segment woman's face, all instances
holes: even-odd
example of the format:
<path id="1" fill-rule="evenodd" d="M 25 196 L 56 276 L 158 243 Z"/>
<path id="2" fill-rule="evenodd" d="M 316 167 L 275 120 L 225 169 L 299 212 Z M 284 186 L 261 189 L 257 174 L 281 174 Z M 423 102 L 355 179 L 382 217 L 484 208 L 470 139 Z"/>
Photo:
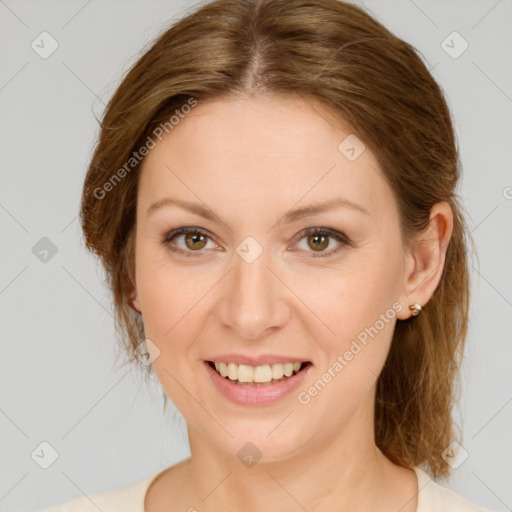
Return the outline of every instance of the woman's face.
<path id="1" fill-rule="evenodd" d="M 401 241 L 397 208 L 392 192 L 380 174 L 373 154 L 348 132 L 334 128 L 332 117 L 314 101 L 288 97 L 268 97 L 256 99 L 223 99 L 196 105 L 149 153 L 144 162 L 138 190 L 136 241 L 136 294 L 132 304 L 141 311 L 155 371 L 165 391 L 187 421 L 189 428 L 223 452 L 235 455 L 252 443 L 264 461 L 285 459 L 334 436 L 373 436 L 373 411 L 375 383 L 386 359 L 396 319 L 409 317 L 403 285 L 407 265 Z M 207 362 L 235 363 L 227 369 L 245 381 L 277 378 L 283 372 L 277 363 L 310 362 L 295 375 L 276 384 L 240 385 L 216 373 Z M 164 239 L 177 228 L 191 228 L 191 233 L 179 233 L 165 246 Z M 175 201 L 155 207 L 151 206 L 167 199 Z M 341 203 L 348 200 L 358 207 Z"/>

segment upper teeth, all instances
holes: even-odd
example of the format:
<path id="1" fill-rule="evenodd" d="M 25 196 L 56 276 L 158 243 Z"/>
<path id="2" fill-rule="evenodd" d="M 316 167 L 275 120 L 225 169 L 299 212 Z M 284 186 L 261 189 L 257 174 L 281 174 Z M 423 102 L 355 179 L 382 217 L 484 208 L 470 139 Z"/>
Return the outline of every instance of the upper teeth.
<path id="1" fill-rule="evenodd" d="M 220 362 L 215 362 L 215 367 L 222 377 L 227 377 L 231 380 L 238 380 L 241 382 L 254 382 L 261 383 L 270 382 L 274 379 L 280 379 L 284 376 L 288 377 L 292 375 L 294 371 L 297 372 L 300 368 L 302 363 L 278 363 L 271 365 L 266 365 L 254 367 L 249 365 Z"/>

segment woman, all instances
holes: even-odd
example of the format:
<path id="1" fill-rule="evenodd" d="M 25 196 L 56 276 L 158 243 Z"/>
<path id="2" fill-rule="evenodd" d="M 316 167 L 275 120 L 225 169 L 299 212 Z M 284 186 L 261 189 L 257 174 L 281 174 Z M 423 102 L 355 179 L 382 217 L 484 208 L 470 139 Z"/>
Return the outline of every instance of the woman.
<path id="1" fill-rule="evenodd" d="M 106 108 L 97 145 L 84 186 L 80 216 L 87 246 L 102 259 L 115 300 L 117 325 L 129 362 L 143 361 L 148 377 L 153 369 L 167 398 L 175 404 L 187 422 L 192 457 L 134 484 L 78 499 L 50 510 L 194 511 L 333 510 L 424 512 L 485 510 L 430 479 L 448 476 L 458 457 L 451 415 L 468 320 L 469 282 L 465 222 L 455 189 L 459 178 L 459 161 L 451 118 L 443 94 L 415 50 L 356 6 L 334 0 L 218 0 L 206 4 L 165 31 L 126 76 Z"/>

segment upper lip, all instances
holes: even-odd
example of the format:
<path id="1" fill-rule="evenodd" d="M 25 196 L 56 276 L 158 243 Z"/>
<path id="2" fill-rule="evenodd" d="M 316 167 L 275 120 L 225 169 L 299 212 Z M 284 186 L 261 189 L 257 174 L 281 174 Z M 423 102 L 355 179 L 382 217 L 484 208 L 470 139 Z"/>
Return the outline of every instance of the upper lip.
<path id="1" fill-rule="evenodd" d="M 213 356 L 206 361 L 242 364 L 256 367 L 257 366 L 270 365 L 278 363 L 285 363 L 308 362 L 310 361 L 304 358 L 299 358 L 291 356 L 271 354 L 264 354 L 259 356 L 253 357 L 241 354 L 222 354 L 215 356 Z"/>

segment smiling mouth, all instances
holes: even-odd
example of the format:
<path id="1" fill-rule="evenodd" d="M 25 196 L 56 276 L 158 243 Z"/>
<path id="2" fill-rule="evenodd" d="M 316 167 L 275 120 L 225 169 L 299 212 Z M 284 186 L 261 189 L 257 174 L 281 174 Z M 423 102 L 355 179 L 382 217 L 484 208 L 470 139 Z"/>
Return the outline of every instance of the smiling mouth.
<path id="1" fill-rule="evenodd" d="M 205 362 L 222 377 L 234 384 L 242 386 L 266 386 L 276 384 L 286 380 L 309 367 L 312 363 L 308 361 L 300 363 L 278 363 L 271 365 L 266 365 L 255 367 L 241 364 L 207 361 Z"/>

